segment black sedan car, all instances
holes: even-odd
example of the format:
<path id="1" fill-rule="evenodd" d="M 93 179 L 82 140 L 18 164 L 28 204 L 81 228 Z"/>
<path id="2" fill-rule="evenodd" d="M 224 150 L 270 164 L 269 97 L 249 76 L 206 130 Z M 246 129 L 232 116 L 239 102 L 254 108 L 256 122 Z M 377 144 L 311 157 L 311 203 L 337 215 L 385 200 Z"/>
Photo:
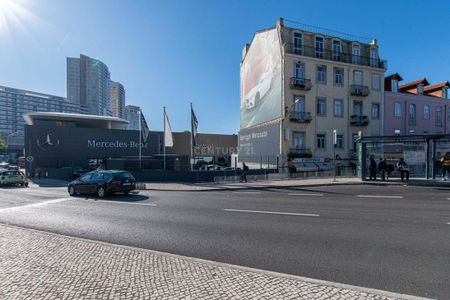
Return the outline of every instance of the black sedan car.
<path id="1" fill-rule="evenodd" d="M 68 184 L 68 191 L 71 196 L 79 194 L 96 194 L 99 198 L 103 198 L 109 193 L 123 192 L 123 193 L 127 194 L 136 188 L 136 180 L 129 172 L 120 170 L 102 170 L 100 171 L 95 171 L 84 174 L 84 175 Z"/>

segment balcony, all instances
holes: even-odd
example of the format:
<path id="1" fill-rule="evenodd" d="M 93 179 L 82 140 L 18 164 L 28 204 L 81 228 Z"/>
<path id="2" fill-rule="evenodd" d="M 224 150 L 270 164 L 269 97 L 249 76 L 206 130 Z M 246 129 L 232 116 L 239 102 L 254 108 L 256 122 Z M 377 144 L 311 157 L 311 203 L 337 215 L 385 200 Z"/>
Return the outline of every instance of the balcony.
<path id="1" fill-rule="evenodd" d="M 352 115 L 350 118 L 350 125 L 355 126 L 361 126 L 363 127 L 368 126 L 369 122 L 369 118 L 366 116 L 356 115 Z"/>
<path id="2" fill-rule="evenodd" d="M 311 80 L 309 79 L 292 77 L 290 80 L 290 88 L 293 89 L 303 90 L 307 91 L 311 90 L 312 86 Z"/>
<path id="3" fill-rule="evenodd" d="M 291 157 L 302 158 L 312 157 L 312 154 L 311 149 L 307 148 L 296 147 L 292 147 L 288 150 L 290 151 L 290 155 Z"/>
<path id="4" fill-rule="evenodd" d="M 285 43 L 285 53 L 289 53 L 299 55 L 311 57 L 340 62 L 373 67 L 387 70 L 387 61 L 363 56 L 357 56 L 350 53 L 342 52 L 337 52 L 335 51 L 322 49 L 321 51 L 316 51 L 316 47 L 301 46 L 295 45 L 292 43 Z"/>
<path id="5" fill-rule="evenodd" d="M 354 96 L 362 96 L 364 97 L 369 95 L 370 93 L 370 91 L 368 87 L 363 85 L 351 85 L 350 88 L 350 94 Z"/>
<path id="6" fill-rule="evenodd" d="M 312 118 L 312 117 L 310 112 L 301 112 L 291 111 L 289 115 L 289 119 L 292 121 L 294 121 L 300 123 L 307 123 L 311 122 Z"/>

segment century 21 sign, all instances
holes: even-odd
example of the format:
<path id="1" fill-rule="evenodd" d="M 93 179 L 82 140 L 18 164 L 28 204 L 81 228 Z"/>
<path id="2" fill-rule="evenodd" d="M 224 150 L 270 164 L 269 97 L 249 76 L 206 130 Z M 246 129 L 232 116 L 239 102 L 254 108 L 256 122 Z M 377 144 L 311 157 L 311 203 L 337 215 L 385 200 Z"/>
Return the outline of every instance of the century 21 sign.
<path id="1" fill-rule="evenodd" d="M 119 140 L 113 141 L 100 141 L 93 139 L 95 140 L 88 140 L 87 143 L 88 148 L 125 148 L 123 149 L 130 148 L 139 148 L 139 142 L 131 141 L 127 142 L 117 141 Z M 141 143 L 141 148 L 147 148 L 147 144 L 145 143 Z"/>

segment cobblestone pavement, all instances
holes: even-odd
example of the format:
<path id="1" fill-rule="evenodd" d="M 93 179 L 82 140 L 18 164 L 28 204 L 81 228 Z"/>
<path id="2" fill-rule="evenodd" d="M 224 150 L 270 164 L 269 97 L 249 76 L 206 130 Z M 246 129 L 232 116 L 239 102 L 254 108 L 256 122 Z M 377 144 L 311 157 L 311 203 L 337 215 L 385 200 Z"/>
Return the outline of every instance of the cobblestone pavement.
<path id="1" fill-rule="evenodd" d="M 0 225 L 0 299 L 399 299 L 414 299 L 414 297 L 324 282 L 286 275 L 206 261 L 146 250 L 103 243 L 8 226 Z"/>

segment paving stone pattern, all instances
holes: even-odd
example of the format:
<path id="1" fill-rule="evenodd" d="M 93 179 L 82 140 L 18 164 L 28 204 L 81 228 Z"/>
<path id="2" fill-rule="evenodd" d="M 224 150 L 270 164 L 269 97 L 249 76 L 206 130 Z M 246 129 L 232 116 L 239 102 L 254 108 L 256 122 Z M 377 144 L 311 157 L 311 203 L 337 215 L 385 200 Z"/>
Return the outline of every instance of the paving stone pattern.
<path id="1" fill-rule="evenodd" d="M 383 296 L 345 288 L 340 288 L 291 278 L 219 264 L 128 247 L 113 245 L 8 226 L 0 225 L 0 299 L 272 299 L 395 299 Z"/>

